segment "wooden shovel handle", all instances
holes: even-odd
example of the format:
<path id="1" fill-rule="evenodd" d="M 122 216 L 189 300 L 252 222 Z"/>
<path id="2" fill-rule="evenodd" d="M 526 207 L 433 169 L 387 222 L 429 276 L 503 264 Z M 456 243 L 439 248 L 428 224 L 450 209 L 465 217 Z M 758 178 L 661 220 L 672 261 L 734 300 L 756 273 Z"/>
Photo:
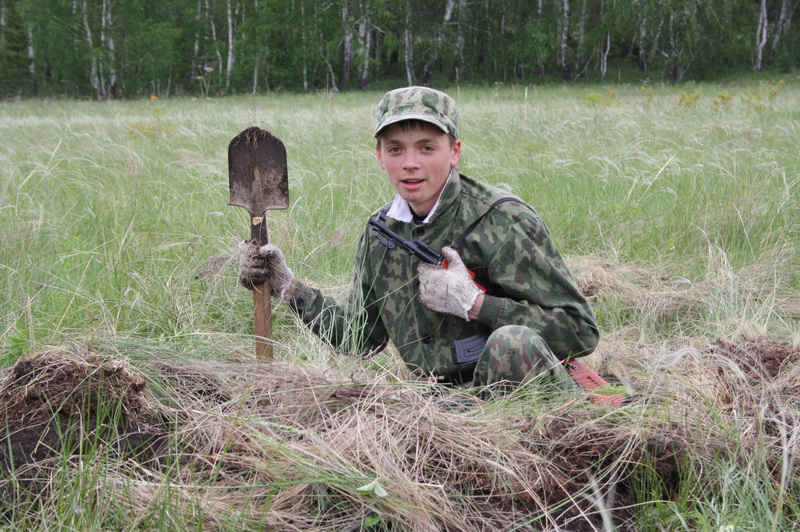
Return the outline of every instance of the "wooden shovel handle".
<path id="1" fill-rule="evenodd" d="M 261 361 L 273 358 L 273 346 L 269 340 L 272 335 L 272 315 L 271 304 L 270 285 L 267 280 L 265 283 L 255 286 L 253 291 L 254 313 L 254 319 L 256 340 L 255 351 L 257 361 Z"/>
<path id="2" fill-rule="evenodd" d="M 273 358 L 273 347 L 270 341 L 272 334 L 272 317 L 270 285 L 267 279 L 263 284 L 255 286 L 253 291 L 254 313 L 254 327 L 256 338 L 255 352 L 257 361 L 262 361 Z M 253 217 L 251 225 L 251 239 L 256 241 L 259 246 L 267 245 L 268 241 L 266 222 L 265 217 Z"/>

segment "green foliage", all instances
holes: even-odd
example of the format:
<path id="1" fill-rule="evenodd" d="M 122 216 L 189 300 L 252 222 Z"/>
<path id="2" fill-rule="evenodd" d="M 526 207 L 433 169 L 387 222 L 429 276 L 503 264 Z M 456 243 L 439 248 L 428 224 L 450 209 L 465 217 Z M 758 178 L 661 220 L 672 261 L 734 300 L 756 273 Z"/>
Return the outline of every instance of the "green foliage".
<path id="1" fill-rule="evenodd" d="M 566 15 L 560 2 L 442 2 L 369 0 L 354 2 L 223 0 L 157 2 L 153 0 L 64 2 L 57 0 L 16 0 L 6 2 L 4 23 L 0 28 L 0 63 L 4 75 L 0 83 L 0 94 L 90 96 L 106 99 L 190 94 L 203 96 L 283 90 L 340 90 L 415 83 L 467 83 L 570 81 L 630 76 L 635 82 L 644 77 L 670 82 L 709 79 L 750 71 L 758 16 L 757 5 L 751 1 L 639 0 L 633 3 L 590 0 L 573 4 Z M 788 25 L 785 34 L 777 34 L 779 1 L 769 2 L 769 35 L 775 50 L 766 59 L 768 68 L 787 73 L 798 66 L 798 24 Z"/>
<path id="2" fill-rule="evenodd" d="M 2 349 L 0 349 L 0 367 L 6 367 L 11 366 L 25 354 L 28 350 L 30 342 L 30 331 L 24 327 L 19 327 L 18 323 L 11 330 L 6 332 L 1 338 L 3 339 Z"/>
<path id="3" fill-rule="evenodd" d="M 713 99 L 712 97 L 712 102 L 715 107 L 722 109 L 726 109 L 730 107 L 733 101 L 734 97 L 732 93 L 725 91 L 720 91 Z"/>
<path id="4" fill-rule="evenodd" d="M 3 6 L 5 19 L 4 24 L 0 29 L 0 71 L 2 75 L 0 79 L 0 94 L 11 95 L 22 93 L 27 93 L 31 90 L 28 69 L 29 60 L 27 56 L 27 37 L 24 22 L 18 11 L 18 1 L 12 1 L 7 6 Z"/>
<path id="5" fill-rule="evenodd" d="M 157 135 L 165 135 L 170 133 L 178 124 L 165 121 L 165 108 L 158 105 L 151 106 L 152 119 L 146 122 L 132 122 L 129 126 L 131 129 L 130 134 L 139 134 L 148 136 Z M 149 99 L 153 102 L 158 102 L 159 98 L 154 95 Z"/>
<path id="6" fill-rule="evenodd" d="M 618 97 L 618 91 L 613 89 L 607 89 L 606 96 L 596 93 L 588 93 L 583 102 L 585 105 L 592 106 L 603 106 L 607 107 L 619 104 Z"/>
<path id="7" fill-rule="evenodd" d="M 684 108 L 695 108 L 701 98 L 701 94 L 696 91 L 691 93 L 681 92 L 679 95 L 678 106 Z"/>
<path id="8" fill-rule="evenodd" d="M 360 487 L 356 488 L 356 491 L 363 494 L 373 495 L 380 498 L 385 498 L 389 496 L 388 492 L 382 486 L 377 478 L 370 482 Z"/>

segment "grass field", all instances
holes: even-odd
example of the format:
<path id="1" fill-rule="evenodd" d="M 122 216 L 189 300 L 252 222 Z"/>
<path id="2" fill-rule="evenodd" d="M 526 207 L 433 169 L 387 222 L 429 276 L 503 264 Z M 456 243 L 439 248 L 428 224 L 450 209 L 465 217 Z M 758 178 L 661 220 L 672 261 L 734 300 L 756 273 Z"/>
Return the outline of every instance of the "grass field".
<path id="1" fill-rule="evenodd" d="M 337 354 L 303 329 L 283 305 L 275 308 L 275 363 L 258 365 L 253 359 L 252 298 L 236 284 L 235 244 L 249 234 L 245 210 L 228 205 L 227 144 L 250 124 L 270 130 L 287 144 L 291 209 L 267 212 L 270 235 L 299 277 L 338 296 L 347 292 L 356 240 L 369 213 L 394 196 L 375 160 L 372 129 L 379 92 L 117 102 L 24 101 L 0 103 L 0 352 L 5 427 L 0 456 L 0 527 L 17 528 L 372 530 L 799 530 L 800 515 L 800 78 L 724 85 L 535 87 L 506 86 L 450 89 L 461 109 L 462 172 L 519 194 L 541 213 L 596 312 L 602 331 L 601 346 L 586 362 L 633 393 L 632 405 L 612 410 L 575 397 L 545 400 L 530 389 L 485 402 L 410 378 L 391 349 L 363 362 Z"/>

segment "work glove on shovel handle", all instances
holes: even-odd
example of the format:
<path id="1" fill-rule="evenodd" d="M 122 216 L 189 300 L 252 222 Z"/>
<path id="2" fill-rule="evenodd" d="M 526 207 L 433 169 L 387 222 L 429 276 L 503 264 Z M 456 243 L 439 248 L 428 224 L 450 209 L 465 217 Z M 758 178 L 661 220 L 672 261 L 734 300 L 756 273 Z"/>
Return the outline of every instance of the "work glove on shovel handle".
<path id="1" fill-rule="evenodd" d="M 253 290 L 257 286 L 269 280 L 271 296 L 282 299 L 291 286 L 294 276 L 292 270 L 287 267 L 284 255 L 278 247 L 272 244 L 260 246 L 253 240 L 240 242 L 238 246 L 239 266 L 238 282 L 246 288 Z"/>
<path id="2" fill-rule="evenodd" d="M 419 300 L 427 308 L 436 312 L 454 315 L 469 321 L 468 313 L 478 297 L 482 292 L 475 284 L 457 251 L 449 247 L 444 247 L 442 251 L 448 265 L 447 269 L 432 264 L 422 263 L 418 266 L 419 280 Z"/>

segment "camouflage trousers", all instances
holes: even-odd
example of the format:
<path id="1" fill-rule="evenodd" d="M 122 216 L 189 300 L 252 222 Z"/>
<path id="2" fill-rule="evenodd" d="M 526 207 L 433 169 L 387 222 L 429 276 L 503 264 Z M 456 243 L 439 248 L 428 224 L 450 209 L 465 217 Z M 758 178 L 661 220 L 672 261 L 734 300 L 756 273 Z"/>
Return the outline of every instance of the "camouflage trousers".
<path id="1" fill-rule="evenodd" d="M 512 325 L 499 328 L 491 334 L 474 370 L 472 386 L 485 387 L 489 385 L 498 385 L 503 388 L 510 388 L 523 384 L 529 384 L 535 386 L 550 387 L 560 390 L 574 390 L 577 385 L 573 379 L 569 377 L 563 365 L 552 352 L 549 347 L 537 333 L 528 327 Z"/>

